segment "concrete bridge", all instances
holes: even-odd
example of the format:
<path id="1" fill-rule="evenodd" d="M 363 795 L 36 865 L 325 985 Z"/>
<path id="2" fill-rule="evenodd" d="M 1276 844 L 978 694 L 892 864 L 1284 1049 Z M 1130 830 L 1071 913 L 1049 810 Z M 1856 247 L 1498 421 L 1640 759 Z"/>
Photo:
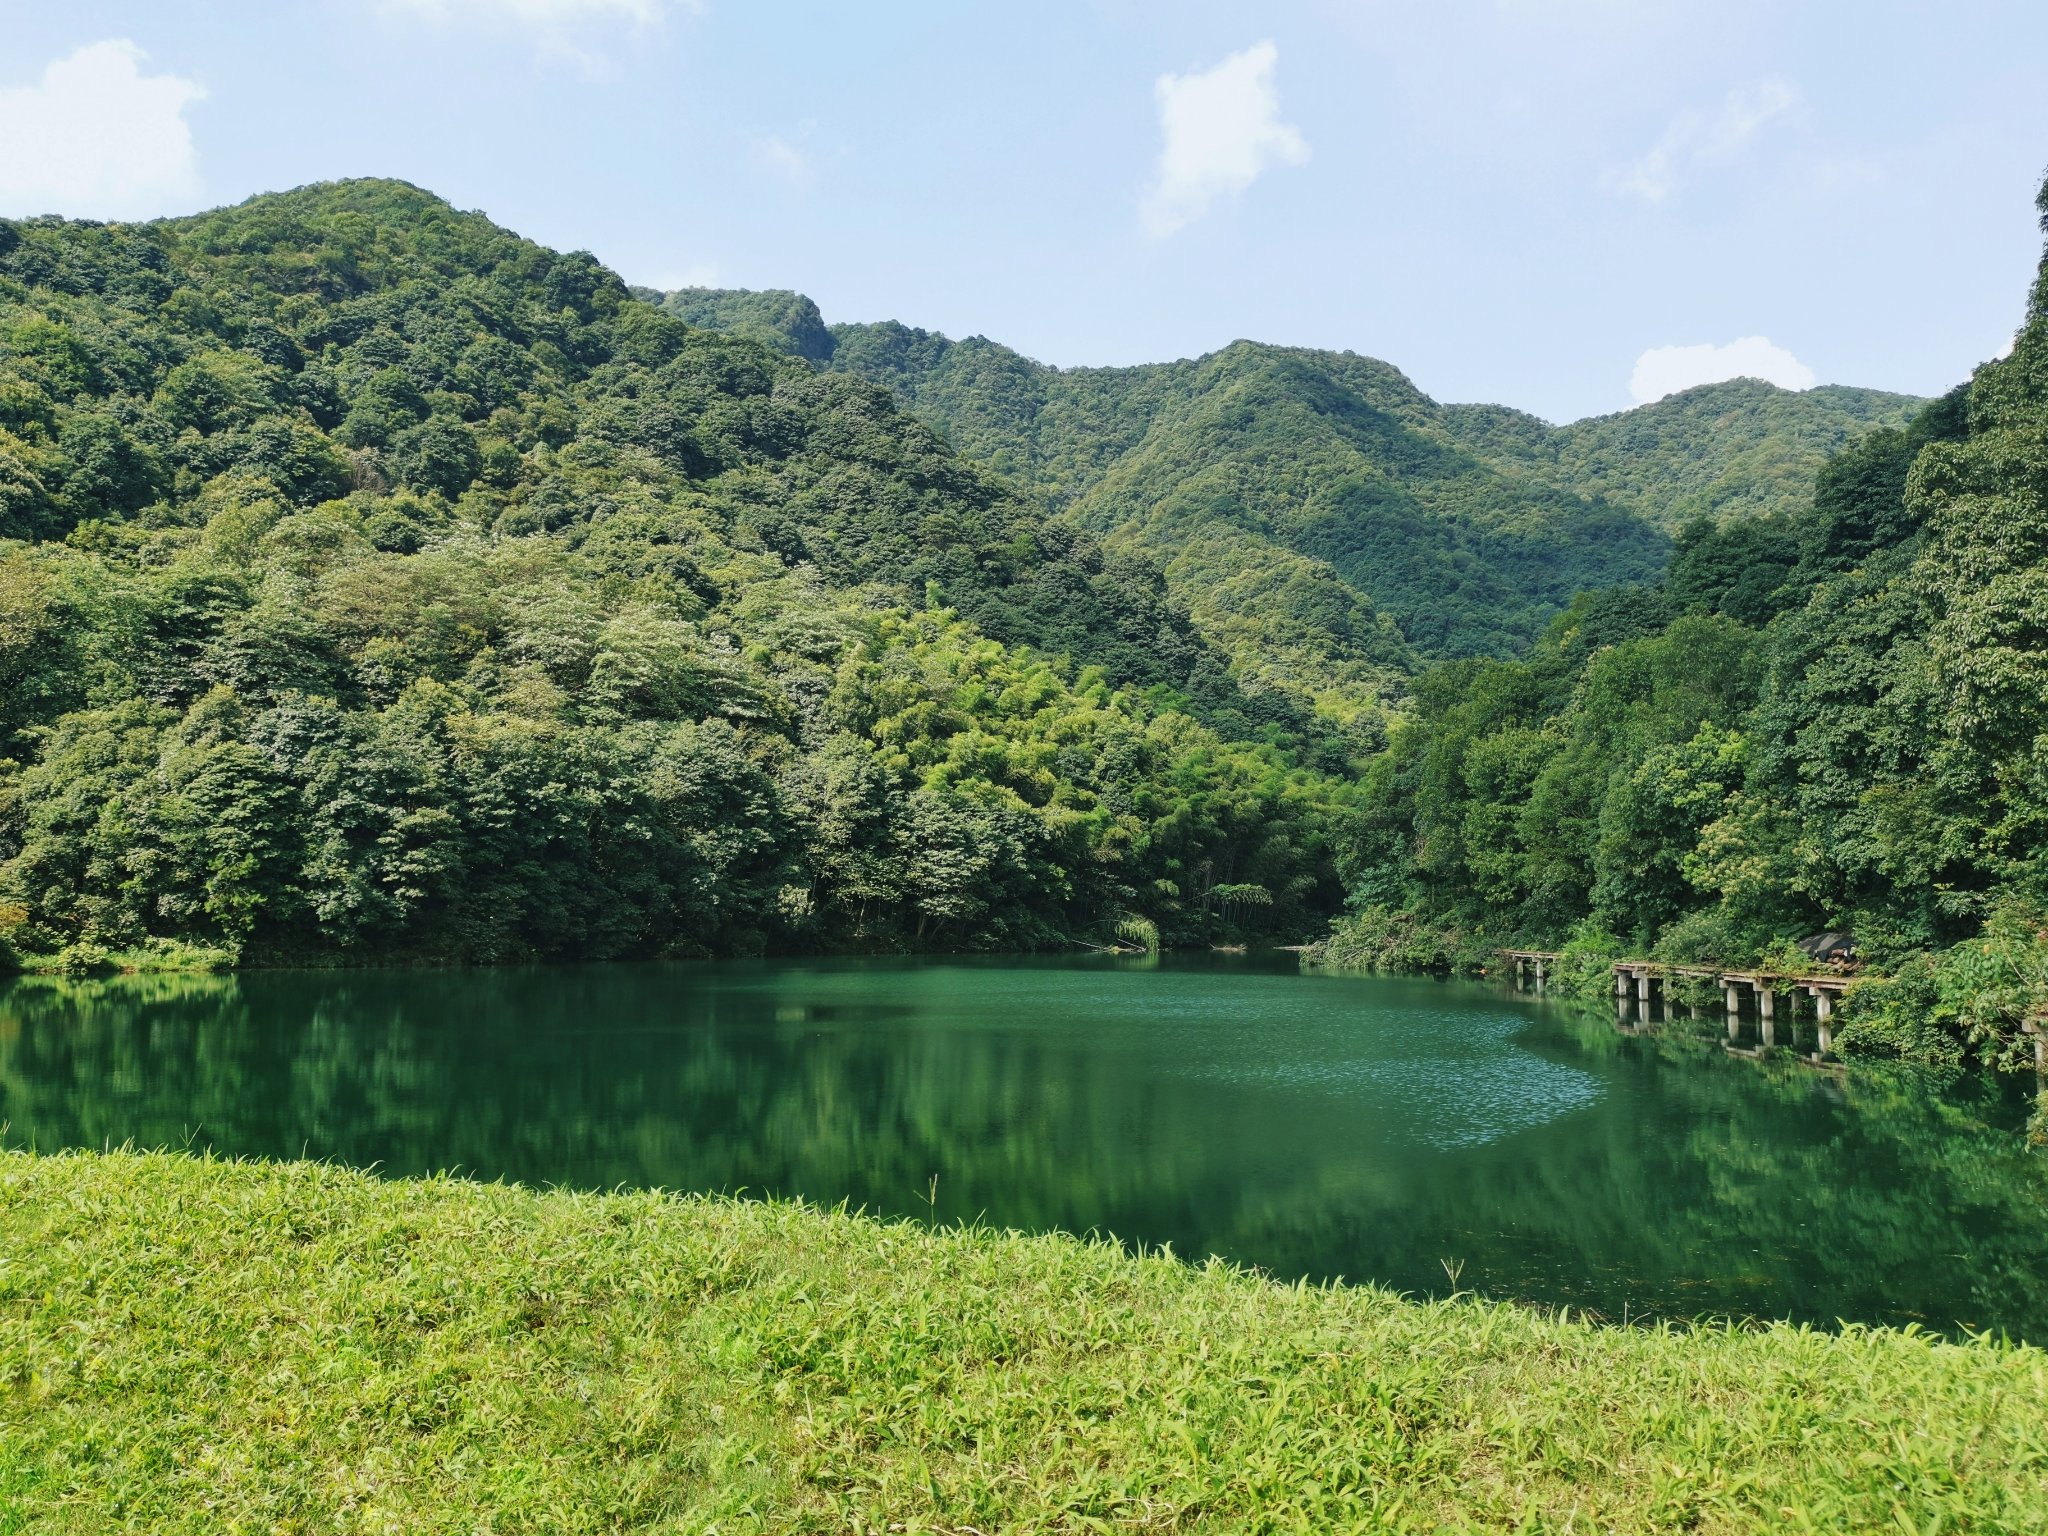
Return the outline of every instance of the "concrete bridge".
<path id="1" fill-rule="evenodd" d="M 1779 998 L 1786 1002 L 1787 1044 L 1796 1048 L 1801 1006 L 1813 1019 L 1815 1043 L 1810 1059 L 1824 1062 L 1832 1052 L 1832 1020 L 1837 1000 L 1855 978 L 1843 973 L 1796 974 L 1761 970 L 1729 970 L 1645 960 L 1621 960 L 1611 966 L 1621 1026 L 1646 1025 L 1682 1006 L 1695 1015 L 1701 1011 L 1688 1000 L 1674 1000 L 1670 994 L 1674 982 L 1710 983 L 1720 991 L 1726 1013 L 1729 1049 L 1751 1055 L 1778 1045 Z M 1560 956 L 1556 951 L 1501 950 L 1498 956 L 1510 966 L 1516 986 L 1542 992 Z M 1758 1044 L 1745 1051 L 1742 1044 L 1745 1020 L 1754 1021 Z"/>

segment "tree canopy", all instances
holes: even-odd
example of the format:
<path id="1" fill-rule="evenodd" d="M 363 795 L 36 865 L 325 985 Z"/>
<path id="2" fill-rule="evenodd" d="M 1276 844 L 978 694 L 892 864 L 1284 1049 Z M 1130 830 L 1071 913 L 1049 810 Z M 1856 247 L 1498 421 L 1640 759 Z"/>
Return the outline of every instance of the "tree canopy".
<path id="1" fill-rule="evenodd" d="M 663 314 L 586 254 L 549 251 L 400 182 L 326 184 L 160 224 L 0 223 L 0 892 L 18 949 L 198 943 L 250 956 L 461 959 L 1040 943 L 1142 918 L 1181 940 L 1297 930 L 1334 892 L 1328 846 L 1348 740 L 1296 699 L 1240 678 L 1173 599 L 1156 565 L 1044 510 L 953 452 L 878 386 Z"/>
<path id="2" fill-rule="evenodd" d="M 1655 579 L 1682 524 L 1784 514 L 1810 496 L 1823 459 L 1873 424 L 1900 425 L 1920 402 L 1873 391 L 1827 388 L 1796 394 L 1751 380 L 1707 387 L 1621 415 L 1557 428 L 1498 406 L 1438 406 L 1391 365 L 1354 355 L 1241 342 L 1196 361 L 1123 368 L 1050 369 L 981 336 L 959 341 L 894 322 L 833 326 L 821 335 L 816 305 L 790 292 L 689 289 L 665 297 L 668 310 L 887 386 L 960 449 L 1100 534 L 1109 547 L 1142 551 L 1165 570 L 1170 590 L 1242 676 L 1305 701 L 1342 722 L 1372 715 L 1408 658 L 1522 655 L 1580 589 Z"/>
<path id="3" fill-rule="evenodd" d="M 1745 961 L 1785 953 L 1800 934 L 1842 928 L 1892 980 L 1853 1009 L 1864 1044 L 1942 1055 L 1970 1046 L 1995 1060 L 2032 1060 L 2021 1028 L 2048 1008 L 2048 587 L 2048 261 L 2013 353 L 1896 428 L 1876 428 L 1827 460 L 1806 506 L 1787 514 L 1684 524 L 1662 581 L 1581 594 L 1526 660 L 1457 662 L 1417 678 L 1413 711 L 1368 773 L 1348 867 L 1356 916 L 1339 945 L 1448 959 L 1495 942 L 1600 941 L 1677 960 Z"/>

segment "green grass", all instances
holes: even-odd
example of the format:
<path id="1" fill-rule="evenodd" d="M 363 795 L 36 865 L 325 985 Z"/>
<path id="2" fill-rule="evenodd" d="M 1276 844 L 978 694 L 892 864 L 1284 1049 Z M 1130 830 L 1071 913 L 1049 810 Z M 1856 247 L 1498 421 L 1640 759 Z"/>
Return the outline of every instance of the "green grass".
<path id="1" fill-rule="evenodd" d="M 2048 1531 L 2048 1355 L 2032 1349 L 1869 1331 L 1614 1329 L 1472 1300 L 1416 1304 L 1375 1289 L 1282 1287 L 1241 1272 L 1062 1239 L 890 1224 L 798 1206 L 642 1194 L 578 1195 L 442 1180 L 387 1182 L 325 1166 L 224 1164 L 165 1154 L 0 1155 L 0 1532 L 1281 1531 Z"/>

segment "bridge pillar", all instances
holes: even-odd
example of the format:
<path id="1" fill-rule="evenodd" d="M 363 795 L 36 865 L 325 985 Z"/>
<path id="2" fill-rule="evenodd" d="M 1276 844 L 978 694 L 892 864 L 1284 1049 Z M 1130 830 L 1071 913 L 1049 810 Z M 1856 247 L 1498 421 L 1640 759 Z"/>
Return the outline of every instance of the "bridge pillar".
<path id="1" fill-rule="evenodd" d="M 1774 1016 L 1774 993 L 1768 985 L 1760 983 L 1755 987 L 1758 1001 L 1760 1037 L 1762 1045 L 1769 1047 L 1775 1045 Z"/>

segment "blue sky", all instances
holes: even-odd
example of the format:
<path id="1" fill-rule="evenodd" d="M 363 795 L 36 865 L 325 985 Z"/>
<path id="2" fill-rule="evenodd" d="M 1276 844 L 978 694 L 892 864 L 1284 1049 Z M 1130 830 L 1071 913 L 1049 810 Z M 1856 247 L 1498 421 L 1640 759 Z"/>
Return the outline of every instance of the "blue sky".
<path id="1" fill-rule="evenodd" d="M 2048 7 L 2037 0 L 1270 0 L 1266 3 L 816 3 L 716 0 L 0 0 L 0 211 L 131 217 L 187 211 L 317 179 L 370 174 L 404 177 L 553 246 L 589 248 L 635 282 L 799 287 L 835 321 L 893 318 L 959 335 L 982 333 L 1062 366 L 1197 355 L 1238 337 L 1354 350 L 1393 361 L 1439 400 L 1497 400 L 1566 421 L 1722 372 L 1936 392 L 2006 345 L 2041 247 L 2030 201 L 2048 157 Z"/>

